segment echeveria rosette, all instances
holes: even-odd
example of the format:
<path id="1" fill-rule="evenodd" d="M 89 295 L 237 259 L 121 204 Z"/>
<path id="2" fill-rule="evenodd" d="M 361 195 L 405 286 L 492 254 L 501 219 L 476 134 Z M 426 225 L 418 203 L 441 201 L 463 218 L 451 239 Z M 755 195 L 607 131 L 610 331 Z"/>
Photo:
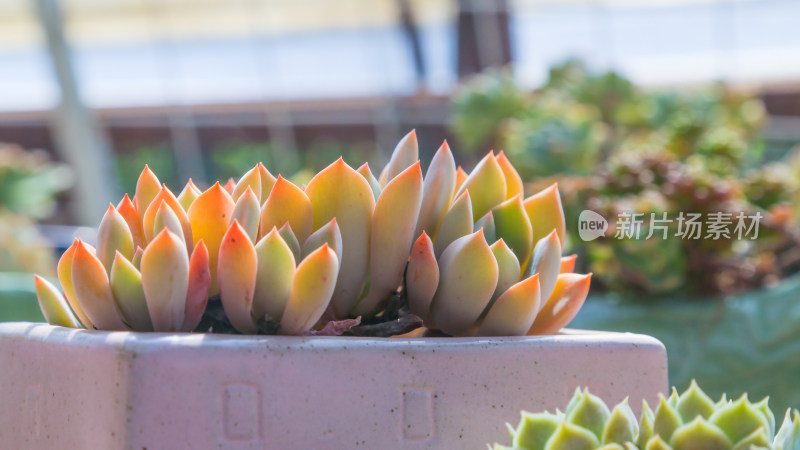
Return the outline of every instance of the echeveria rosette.
<path id="1" fill-rule="evenodd" d="M 626 399 L 611 409 L 599 398 L 585 391 L 577 390 L 563 413 L 523 413 L 517 428 L 508 425 L 511 436 L 511 446 L 495 444 L 494 449 L 543 450 L 571 449 L 582 450 L 606 449 L 643 450 L 744 450 L 753 449 L 786 450 L 800 448 L 800 412 L 788 410 L 776 434 L 775 418 L 767 404 L 767 399 L 752 404 L 745 395 L 733 402 L 724 398 L 717 402 L 712 401 L 694 382 L 681 396 L 674 391 L 668 398 L 661 396 L 657 407 L 653 411 L 645 401 L 638 421 Z"/>
<path id="2" fill-rule="evenodd" d="M 137 195 L 132 200 L 126 195 L 118 206 L 110 205 L 98 228 L 97 249 L 79 240 L 75 241 L 62 256 L 58 265 L 58 276 L 63 292 L 45 280 L 37 277 L 37 290 L 42 310 L 50 323 L 73 327 L 106 330 L 163 331 L 192 331 L 197 327 L 206 308 L 211 286 L 210 252 L 201 236 L 195 243 L 186 208 L 166 186 L 161 185 L 155 175 L 146 166 L 137 185 Z M 184 192 L 196 188 L 191 183 Z M 183 195 L 183 201 L 192 196 Z"/>
<path id="3" fill-rule="evenodd" d="M 420 167 L 416 134 L 412 131 L 399 142 L 389 162 L 377 179 L 366 164 L 355 170 L 340 158 L 314 176 L 305 187 L 298 186 L 258 164 L 236 181 L 217 183 L 203 192 L 190 180 L 177 197 L 145 166 L 132 199 L 126 195 L 118 205 L 111 205 L 99 226 L 97 250 L 79 240 L 64 254 L 57 268 L 63 292 L 41 278 L 37 282 L 41 306 L 50 323 L 88 328 L 151 331 L 192 331 L 200 324 L 209 301 L 218 299 L 231 326 L 240 333 L 274 332 L 299 335 L 324 325 L 326 321 L 379 316 L 392 297 L 406 297 L 411 310 L 431 328 L 453 335 L 511 335 L 555 333 L 570 321 L 586 297 L 590 276 L 573 274 L 574 258 L 562 262 L 561 245 L 564 235 L 564 217 L 557 185 L 525 198 L 521 179 L 504 154 L 491 152 L 469 173 L 457 167 L 446 141 L 436 153 L 424 178 Z"/>
<path id="4" fill-rule="evenodd" d="M 436 153 L 423 181 L 422 203 L 415 232 L 416 240 L 409 257 L 403 286 L 408 299 L 410 311 L 423 319 L 425 327 L 455 336 L 549 334 L 556 333 L 574 317 L 587 296 L 591 275 L 573 274 L 574 256 L 563 265 L 561 253 L 565 230 L 565 219 L 557 186 L 553 185 L 529 197 L 524 198 L 521 179 L 504 154 L 489 152 L 469 174 L 456 166 L 448 145 L 444 143 Z"/>

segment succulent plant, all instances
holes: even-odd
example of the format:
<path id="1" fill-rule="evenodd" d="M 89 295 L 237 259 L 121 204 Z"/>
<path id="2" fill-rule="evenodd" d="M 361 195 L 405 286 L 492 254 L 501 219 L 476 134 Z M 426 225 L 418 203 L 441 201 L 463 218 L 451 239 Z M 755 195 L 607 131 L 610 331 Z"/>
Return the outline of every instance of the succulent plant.
<path id="1" fill-rule="evenodd" d="M 126 195 L 118 206 L 110 205 L 98 228 L 97 249 L 77 240 L 59 261 L 58 273 L 64 294 L 44 279 L 36 279 L 40 303 L 46 317 L 61 325 L 103 329 L 190 331 L 197 329 L 211 299 L 218 299 L 231 326 L 240 333 L 259 333 L 269 326 L 284 334 L 302 334 L 327 321 L 361 317 L 380 321 L 390 299 L 405 294 L 410 309 L 432 328 L 449 334 L 514 335 L 555 333 L 572 319 L 587 295 L 590 276 L 570 273 L 574 264 L 562 263 L 560 243 L 566 230 L 557 185 L 523 200 L 522 180 L 503 154 L 490 153 L 471 173 L 461 177 L 446 143 L 438 150 L 424 180 L 420 167 L 416 134 L 412 131 L 399 142 L 390 160 L 377 179 L 366 164 L 354 170 L 341 158 L 316 174 L 302 189 L 280 175 L 276 178 L 260 162 L 235 182 L 217 183 L 202 193 L 190 180 L 177 197 L 146 167 L 140 175 L 133 200 Z"/>
<path id="2" fill-rule="evenodd" d="M 566 229 L 557 184 L 524 199 L 521 178 L 503 153 L 486 155 L 468 175 L 460 177 L 446 141 L 436 152 L 425 177 L 421 210 L 416 227 L 417 238 L 408 261 L 404 285 L 411 312 L 421 317 L 427 327 L 452 335 L 513 335 L 554 333 L 567 324 L 577 312 L 587 295 L 591 275 L 561 273 L 561 244 Z M 402 158 L 396 151 L 393 160 Z"/>
<path id="3" fill-rule="evenodd" d="M 654 410 L 644 401 L 639 421 L 635 416 L 626 399 L 611 409 L 599 398 L 584 390 L 577 389 L 564 412 L 531 414 L 525 411 L 517 428 L 507 425 L 511 434 L 511 447 L 495 444 L 494 449 L 545 450 L 567 449 L 580 450 L 605 449 L 640 450 L 710 450 L 757 449 L 786 450 L 800 448 L 800 412 L 788 410 L 776 434 L 775 417 L 768 406 L 768 398 L 753 404 L 745 395 L 734 401 L 723 398 L 715 403 L 693 381 L 691 385 L 681 396 L 675 391 L 667 398 L 660 396 L 658 405 Z"/>

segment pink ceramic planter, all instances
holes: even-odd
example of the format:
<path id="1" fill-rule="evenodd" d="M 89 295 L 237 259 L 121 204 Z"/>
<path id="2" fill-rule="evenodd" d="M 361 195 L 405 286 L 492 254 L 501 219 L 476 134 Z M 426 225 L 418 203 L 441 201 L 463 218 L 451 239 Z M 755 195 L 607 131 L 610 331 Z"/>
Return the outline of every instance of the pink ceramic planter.
<path id="1" fill-rule="evenodd" d="M 667 388 L 666 354 L 661 342 L 643 335 L 568 331 L 558 336 L 506 338 L 433 338 L 405 339 L 325 337 L 236 336 L 86 331 L 28 323 L 0 323 L 0 378 L 1 394 L 0 429 L 4 448 L 200 449 L 207 448 L 252 449 L 304 449 L 485 448 L 486 443 L 507 440 L 506 421 L 517 423 L 520 411 L 563 408 L 576 386 L 585 386 L 611 404 L 628 396 L 636 409 L 644 398 L 651 402 Z"/>

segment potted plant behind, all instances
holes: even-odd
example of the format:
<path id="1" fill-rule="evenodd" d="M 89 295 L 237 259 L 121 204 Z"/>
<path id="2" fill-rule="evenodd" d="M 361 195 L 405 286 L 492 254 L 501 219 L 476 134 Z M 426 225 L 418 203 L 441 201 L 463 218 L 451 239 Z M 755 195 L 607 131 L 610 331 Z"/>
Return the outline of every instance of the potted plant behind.
<path id="1" fill-rule="evenodd" d="M 8 445 L 42 447 L 54 442 L 67 447 L 138 448 L 214 447 L 397 448 L 416 445 L 457 448 L 476 439 L 499 438 L 505 431 L 490 419 L 531 404 L 545 408 L 560 405 L 575 387 L 587 385 L 608 401 L 651 399 L 667 385 L 664 346 L 647 336 L 562 330 L 587 298 L 590 276 L 572 273 L 575 259 L 560 256 L 566 226 L 556 185 L 524 199 L 520 177 L 502 154 L 489 153 L 469 174 L 457 168 L 446 142 L 438 149 L 423 179 L 414 131 L 399 142 L 387 166 L 376 179 L 366 164 L 355 170 L 340 159 L 315 175 L 303 189 L 257 165 L 227 189 L 218 183 L 201 193 L 190 181 L 177 197 L 145 167 L 133 197 L 110 206 L 98 229 L 97 249 L 77 240 L 57 264 L 61 290 L 40 277 L 36 281 L 41 308 L 51 325 L 18 323 L 0 326 L 0 360 L 8 363 L 0 375 L 6 404 L 23 405 L 21 415 L 8 408 L 0 412 L 0 431 Z"/>
<path id="2" fill-rule="evenodd" d="M 25 149 L 17 145 L 0 142 L 0 321 L 43 320 L 37 304 L 32 273 L 36 272 L 53 275 L 54 250 L 52 244 L 37 230 L 36 221 L 51 217 L 55 208 L 55 197 L 71 185 L 71 172 L 65 165 L 53 163 L 44 151 Z"/>

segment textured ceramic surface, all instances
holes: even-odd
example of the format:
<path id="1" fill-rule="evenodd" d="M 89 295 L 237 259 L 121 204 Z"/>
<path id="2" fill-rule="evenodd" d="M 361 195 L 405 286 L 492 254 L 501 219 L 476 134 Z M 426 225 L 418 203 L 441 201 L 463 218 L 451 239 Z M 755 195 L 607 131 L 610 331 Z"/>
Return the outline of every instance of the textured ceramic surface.
<path id="1" fill-rule="evenodd" d="M 403 448 L 482 449 L 489 442 L 508 440 L 505 422 L 518 422 L 520 409 L 537 410 L 563 408 L 576 386 L 585 386 L 611 404 L 628 396 L 635 407 L 645 398 L 651 402 L 667 387 L 667 365 L 665 349 L 657 340 L 643 335 L 568 331 L 559 336 L 504 338 L 433 338 L 409 339 L 243 336 L 108 332 L 75 330 L 30 323 L 0 323 L 0 400 L 0 432 L 4 448 L 44 449 L 59 448 L 145 449 L 222 448 L 239 449 L 272 448 L 334 449 L 355 448 L 384 449 Z"/>

